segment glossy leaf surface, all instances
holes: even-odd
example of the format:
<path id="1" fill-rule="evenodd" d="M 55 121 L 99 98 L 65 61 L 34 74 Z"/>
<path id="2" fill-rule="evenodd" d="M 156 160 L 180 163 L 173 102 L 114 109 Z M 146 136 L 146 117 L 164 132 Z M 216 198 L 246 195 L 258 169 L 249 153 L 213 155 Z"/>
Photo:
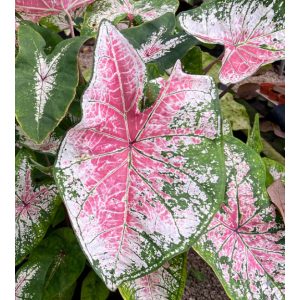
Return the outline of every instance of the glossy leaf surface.
<path id="1" fill-rule="evenodd" d="M 228 295 L 233 299 L 284 299 L 284 226 L 281 219 L 276 213 L 275 206 L 270 203 L 265 188 L 265 172 L 263 163 L 257 153 L 235 138 L 226 136 L 224 148 L 227 180 L 226 199 L 219 212 L 215 215 L 206 232 L 193 248 L 210 264 L 223 285 Z"/>
<path id="2" fill-rule="evenodd" d="M 148 299 L 171 300 L 178 300 L 182 299 L 187 273 L 186 267 L 187 253 L 184 253 L 172 259 L 157 270 L 147 275 L 137 279 L 133 281 L 129 281 L 123 284 L 118 288 L 124 300 L 144 300 Z"/>
<path id="3" fill-rule="evenodd" d="M 182 26 L 185 30 L 203 42 L 216 44 L 221 44 L 225 46 L 225 51 L 220 72 L 220 80 L 225 84 L 238 82 L 253 74 L 261 66 L 284 58 L 284 2 L 280 0 L 218 0 L 206 2 L 198 8 L 180 14 L 179 19 Z"/>
<path id="4" fill-rule="evenodd" d="M 49 55 L 45 55 L 44 48 L 46 44 L 41 35 L 28 25 L 21 25 L 18 32 L 19 38 L 19 52 L 16 61 L 16 117 L 22 129 L 28 137 L 38 144 L 42 144 L 59 123 L 65 115 L 69 106 L 75 95 L 78 80 L 77 57 L 79 49 L 87 38 L 74 38 L 60 42 Z"/>
<path id="5" fill-rule="evenodd" d="M 220 143 L 219 112 L 216 87 L 210 77 L 184 74 L 178 62 L 168 81 L 159 80 L 161 88 L 158 98 L 152 107 L 142 112 L 138 109 L 143 89 L 145 66 L 138 54 L 124 37 L 106 20 L 101 26 L 95 52 L 94 74 L 90 83 L 84 94 L 82 103 L 83 113 L 82 121 L 67 133 L 60 149 L 55 169 L 56 180 L 64 199 L 74 229 L 84 251 L 94 269 L 103 279 L 108 287 L 113 290 L 124 281 L 137 278 L 154 270 L 195 241 L 208 224 L 222 199 L 223 179 L 223 155 Z"/>
<path id="6" fill-rule="evenodd" d="M 178 7 L 179 3 L 177 0 L 108 0 L 98 0 L 88 7 L 85 15 L 83 27 L 82 34 L 95 36 L 98 31 L 99 25 L 104 18 L 114 23 L 118 23 L 122 20 L 126 19 L 131 22 L 135 19 L 139 18 L 138 19 L 143 22 L 153 20 L 163 15 L 168 12 L 175 13 Z"/>
<path id="7" fill-rule="evenodd" d="M 29 258 L 28 262 L 21 266 L 16 275 L 16 299 L 32 299 L 37 300 L 41 299 L 45 300 L 56 299 L 68 299 L 74 288 L 74 284 L 85 266 L 85 258 L 71 229 L 69 228 L 60 228 L 52 233 L 45 239 L 41 243 L 32 253 Z"/>
<path id="8" fill-rule="evenodd" d="M 198 42 L 196 39 L 188 35 L 183 31 L 179 33 L 175 34 L 174 33 L 176 22 L 175 24 L 176 19 L 173 13 L 167 13 L 159 18 L 136 27 L 130 28 L 122 31 L 122 34 L 127 38 L 137 51 L 145 63 L 152 62 L 156 63 L 161 69 L 167 69 L 173 66 L 177 59 L 179 59 L 194 45 Z"/>
<path id="9" fill-rule="evenodd" d="M 20 150 L 16 158 L 16 168 L 15 211 L 15 259 L 17 264 L 33 249 L 37 246 L 44 236 L 61 201 L 58 195 L 58 192 L 54 182 L 49 181 L 38 185 L 32 181 L 32 177 L 33 165 L 31 161 L 32 156 L 26 150 Z"/>

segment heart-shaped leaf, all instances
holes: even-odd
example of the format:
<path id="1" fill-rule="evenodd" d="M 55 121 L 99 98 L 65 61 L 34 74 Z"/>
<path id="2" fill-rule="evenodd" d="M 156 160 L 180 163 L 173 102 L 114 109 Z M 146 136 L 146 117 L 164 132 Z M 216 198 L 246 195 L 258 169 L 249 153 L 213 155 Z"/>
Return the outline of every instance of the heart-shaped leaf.
<path id="1" fill-rule="evenodd" d="M 217 43 L 225 46 L 225 54 L 222 61 L 222 67 L 220 71 L 220 80 L 225 84 L 238 82 L 251 75 L 258 70 L 260 66 L 279 60 L 284 58 L 284 2 L 280 0 L 217 0 L 213 1 L 209 1 L 197 8 L 180 14 L 179 19 L 182 26 L 187 32 L 193 35 L 201 41 L 208 43 Z"/>
<path id="2" fill-rule="evenodd" d="M 118 23 L 122 20 L 127 18 L 131 23 L 135 18 L 139 18 L 142 22 L 149 21 L 153 20 L 163 15 L 168 12 L 175 13 L 179 5 L 178 0 L 98 0 L 88 7 L 85 16 L 82 30 L 82 34 L 90 36 L 95 36 L 98 31 L 99 25 L 104 18 L 114 23 Z"/>
<path id="3" fill-rule="evenodd" d="M 16 117 L 22 129 L 28 137 L 38 144 L 42 143 L 56 127 L 66 114 L 69 106 L 75 95 L 78 78 L 77 56 L 79 49 L 87 38 L 75 38 L 63 41 L 59 43 L 51 54 L 47 55 L 44 53 L 45 42 L 41 35 L 28 25 L 21 25 L 19 29 L 19 52 L 16 61 Z"/>
<path id="4" fill-rule="evenodd" d="M 58 191 L 53 181 L 45 182 L 39 185 L 35 184 L 32 180 L 32 176 L 33 164 L 31 163 L 32 155 L 25 150 L 20 150 L 16 158 L 16 168 L 15 211 L 16 216 L 15 217 L 16 226 L 15 235 L 15 259 L 17 264 L 34 248 L 37 246 L 44 236 L 52 220 L 61 201 L 58 195 Z"/>
<path id="5" fill-rule="evenodd" d="M 16 0 L 16 11 L 23 13 L 29 17 L 30 17 L 32 21 L 38 21 L 42 17 L 59 14 L 60 12 L 64 11 L 69 13 L 80 7 L 84 6 L 96 0 L 64 0 L 60 1 L 46 0 Z"/>
<path id="6" fill-rule="evenodd" d="M 276 215 L 275 205 L 270 204 L 265 188 L 265 169 L 260 157 L 256 152 L 235 138 L 226 136 L 224 148 L 227 180 L 226 199 L 220 211 L 215 215 L 206 232 L 196 244 L 194 248 L 209 264 L 213 269 L 223 285 L 228 295 L 233 299 L 284 299 L 284 246 L 283 242 L 284 234 L 284 226 L 280 217 Z"/>
<path id="7" fill-rule="evenodd" d="M 172 300 L 178 300 L 182 299 L 183 294 L 186 280 L 187 272 L 186 267 L 187 257 L 187 253 L 185 253 L 175 257 L 161 267 L 157 270 L 147 275 L 137 279 L 133 281 L 126 282 L 119 287 L 119 290 L 124 300 L 144 300 L 149 299 Z"/>
<path id="8" fill-rule="evenodd" d="M 54 232 L 41 242 L 41 244 L 33 251 L 28 260 L 18 271 L 16 275 L 16 299 L 36 299 L 34 300 L 68 299 L 76 281 L 83 270 L 85 263 L 85 258 L 71 229 L 69 228 L 60 228 Z M 61 296 L 65 294 L 65 298 Z"/>
<path id="9" fill-rule="evenodd" d="M 144 63 L 131 45 L 109 22 L 105 21 L 101 26 L 95 51 L 94 72 L 91 82 L 84 94 L 82 103 L 83 113 L 82 121 L 68 132 L 61 146 L 55 168 L 56 181 L 62 194 L 77 236 L 86 255 L 97 274 L 101 276 L 108 287 L 113 290 L 124 281 L 137 278 L 156 269 L 165 262 L 191 245 L 206 227 L 221 202 L 223 187 L 223 154 L 220 143 L 219 110 L 215 85 L 210 77 L 184 74 L 177 63 L 168 81 L 160 80 L 161 88 L 158 98 L 152 107 L 140 113 L 138 100 L 142 97 L 145 67 Z"/>
<path id="10" fill-rule="evenodd" d="M 177 59 L 181 59 L 189 49 L 198 42 L 196 39 L 188 35 L 184 32 L 174 34 L 176 20 L 173 13 L 168 13 L 150 22 L 147 22 L 139 26 L 127 29 L 122 31 L 122 34 L 127 38 L 137 51 L 145 63 L 152 62 L 156 63 L 162 70 L 167 69 L 173 66 Z"/>

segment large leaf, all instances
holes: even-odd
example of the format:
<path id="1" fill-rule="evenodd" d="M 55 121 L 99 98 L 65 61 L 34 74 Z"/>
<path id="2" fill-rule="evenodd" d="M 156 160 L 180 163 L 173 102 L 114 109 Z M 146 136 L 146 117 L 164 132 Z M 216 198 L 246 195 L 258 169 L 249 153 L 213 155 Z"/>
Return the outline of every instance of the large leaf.
<path id="1" fill-rule="evenodd" d="M 152 62 L 157 63 L 160 68 L 167 69 L 173 66 L 177 59 L 181 59 L 189 49 L 198 42 L 196 39 L 188 35 L 183 31 L 177 34 L 174 34 L 176 20 L 173 13 L 167 13 L 159 18 L 136 27 L 130 28 L 122 31 L 122 34 L 127 38 L 137 51 L 145 63 Z"/>
<path id="2" fill-rule="evenodd" d="M 16 117 L 21 127 L 27 136 L 35 142 L 41 144 L 50 134 L 60 122 L 67 112 L 69 106 L 75 95 L 78 78 L 77 55 L 80 48 L 86 38 L 75 38 L 63 41 L 59 43 L 51 54 L 45 55 L 44 48 L 46 44 L 41 35 L 28 25 L 21 25 L 19 29 L 19 52 L 16 61 Z"/>
<path id="3" fill-rule="evenodd" d="M 82 121 L 68 132 L 61 146 L 55 168 L 56 181 L 62 194 L 77 236 L 86 255 L 94 269 L 103 279 L 109 288 L 113 290 L 124 281 L 137 278 L 156 269 L 166 261 L 181 252 L 194 242 L 206 227 L 218 207 L 222 197 L 223 187 L 223 155 L 220 144 L 219 112 L 216 87 L 210 77 L 184 74 L 177 63 L 168 81 L 160 80 L 162 86 L 159 96 L 151 108 L 140 113 L 138 101 L 142 96 L 145 67 L 143 62 L 137 53 L 129 43 L 109 22 L 105 21 L 101 25 L 94 58 L 94 72 L 90 85 L 86 90 L 82 100 L 83 116 Z"/>
<path id="4" fill-rule="evenodd" d="M 60 228 L 54 232 L 48 237 L 42 241 L 40 245 L 36 248 L 30 256 L 28 262 L 21 266 L 16 275 L 16 299 L 32 299 L 37 300 L 41 299 L 45 300 L 56 299 L 68 299 L 76 281 L 85 266 L 85 258 L 81 250 L 71 229 L 69 228 Z M 66 292 L 68 291 L 69 295 Z"/>
<path id="5" fill-rule="evenodd" d="M 99 25 L 104 18 L 112 22 L 117 23 L 126 18 L 132 22 L 136 17 L 142 21 L 150 21 L 159 17 L 163 15 L 168 12 L 175 13 L 179 5 L 178 0 L 98 0 L 88 7 L 85 15 L 84 22 L 82 30 L 82 34 L 95 36 L 98 31 Z"/>
<path id="6" fill-rule="evenodd" d="M 227 181 L 227 186 L 225 202 L 219 211 L 215 216 L 206 232 L 199 240 L 194 248 L 211 266 L 220 280 L 229 296 L 233 299 L 284 299 L 284 246 L 283 242 L 284 234 L 284 226 L 280 217 L 276 215 L 275 205 L 270 204 L 265 188 L 265 166 L 256 152 L 235 138 L 227 136 L 224 149 Z"/>
<path id="7" fill-rule="evenodd" d="M 20 150 L 16 158 L 16 168 L 15 211 L 15 223 L 16 227 L 15 232 L 15 259 L 17 264 L 34 248 L 37 246 L 44 236 L 55 214 L 61 200 L 59 198 L 57 189 L 54 182 L 45 182 L 38 185 L 33 182 L 32 177 L 33 164 L 30 161 L 34 157 L 24 150 Z"/>
<path id="8" fill-rule="evenodd" d="M 161 267 L 157 270 L 147 275 L 137 279 L 133 281 L 126 282 L 119 287 L 119 290 L 124 300 L 144 300 L 149 299 L 172 300 L 181 300 L 184 290 L 187 273 L 186 266 L 187 257 L 187 253 L 185 253 L 175 257 Z"/>
<path id="9" fill-rule="evenodd" d="M 50 15 L 55 15 L 60 13 L 64 11 L 69 13 L 80 7 L 84 6 L 96 0 L 62 0 L 58 1 L 48 0 L 16 0 L 16 5 L 15 7 L 18 12 L 24 13 L 34 21 L 36 21 L 43 17 Z"/>
<path id="10" fill-rule="evenodd" d="M 201 41 L 208 43 L 217 43 L 225 46 L 225 54 L 222 61 L 222 67 L 220 71 L 220 80 L 225 84 L 238 82 L 251 75 L 261 66 L 284 58 L 284 1 L 280 0 L 216 0 L 209 1 L 197 8 L 183 13 L 179 17 L 180 23 L 187 32 L 193 35 Z"/>

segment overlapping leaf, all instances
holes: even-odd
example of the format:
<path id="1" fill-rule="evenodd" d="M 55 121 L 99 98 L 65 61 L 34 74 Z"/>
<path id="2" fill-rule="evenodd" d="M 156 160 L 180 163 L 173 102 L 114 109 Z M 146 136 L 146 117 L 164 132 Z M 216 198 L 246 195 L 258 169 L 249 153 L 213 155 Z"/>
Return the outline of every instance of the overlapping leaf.
<path id="1" fill-rule="evenodd" d="M 267 173 L 266 178 L 266 186 L 267 186 L 271 185 L 274 181 L 279 180 L 281 180 L 283 184 L 284 183 L 285 183 L 285 166 L 276 161 L 268 158 L 264 156 L 263 161 L 264 162 L 266 169 Z"/>
<path id="2" fill-rule="evenodd" d="M 179 4 L 178 0 L 109 0 L 98 0 L 88 7 L 85 15 L 83 27 L 82 34 L 89 35 L 96 35 L 98 31 L 99 25 L 104 18 L 114 23 L 118 23 L 122 20 L 126 19 L 131 22 L 135 19 L 139 19 L 139 20 L 144 22 L 153 20 L 163 15 L 168 12 L 175 13 L 177 9 Z"/>
<path id="3" fill-rule="evenodd" d="M 193 35 L 200 40 L 207 43 L 216 43 L 225 45 L 225 53 L 220 74 L 220 80 L 225 84 L 238 82 L 254 73 L 261 66 L 284 58 L 284 2 L 280 0 L 216 0 L 207 2 L 195 9 L 182 13 L 179 18 L 182 26 L 187 32 Z"/>
<path id="4" fill-rule="evenodd" d="M 124 37 L 106 20 L 101 26 L 95 52 L 93 78 L 83 97 L 83 117 L 81 122 L 68 132 L 60 149 L 55 169 L 56 181 L 62 194 L 77 236 L 85 253 L 94 269 L 103 279 L 110 289 L 114 289 L 124 281 L 134 279 L 155 270 L 166 261 L 185 249 L 198 238 L 219 206 L 223 190 L 223 154 L 220 143 L 219 112 L 216 87 L 210 77 L 184 74 L 177 63 L 168 81 L 160 80 L 161 88 L 160 94 L 152 107 L 142 112 L 138 110 L 138 102 L 142 96 L 145 66 L 138 54 Z"/>
<path id="5" fill-rule="evenodd" d="M 284 226 L 281 219 L 276 213 L 275 206 L 269 202 L 265 189 L 265 169 L 260 157 L 251 149 L 235 138 L 227 136 L 224 148 L 227 180 L 226 201 L 215 216 L 206 232 L 194 246 L 195 250 L 209 263 L 219 278 L 229 296 L 233 299 L 284 299 Z"/>
<path id="6" fill-rule="evenodd" d="M 15 235 L 15 248 L 16 246 L 15 256 L 17 265 L 31 250 L 37 246 L 44 236 L 58 207 L 60 200 L 57 189 L 54 182 L 46 182 L 36 186 L 32 180 L 32 173 L 33 167 L 31 161 L 32 156 L 26 150 L 20 150 L 16 158 L 16 187 L 15 192 L 16 196 L 15 201 L 15 220 L 16 224 Z"/>
<path id="7" fill-rule="evenodd" d="M 33 251 L 28 260 L 18 271 L 16 275 L 16 288 L 15 286 L 16 299 L 32 299 L 39 300 L 64 299 L 69 299 L 74 289 L 74 284 L 81 273 L 85 265 L 85 258 L 81 250 L 71 229 L 69 228 L 60 228 L 54 232 L 48 237 L 42 241 L 40 245 Z"/>
<path id="8" fill-rule="evenodd" d="M 59 123 L 65 115 L 69 106 L 75 95 L 76 87 L 78 82 L 77 55 L 80 48 L 87 38 L 75 38 L 60 42 L 49 55 L 45 55 L 44 48 L 46 44 L 41 35 L 28 25 L 21 25 L 19 29 L 19 52 L 16 61 L 16 117 L 22 129 L 28 137 L 38 144 L 42 144 Z"/>
<path id="9" fill-rule="evenodd" d="M 172 300 L 178 300 L 182 299 L 187 274 L 186 270 L 186 266 L 187 252 L 172 259 L 157 270 L 147 275 L 137 279 L 133 281 L 129 281 L 120 286 L 119 290 L 124 300 L 144 300 L 149 299 Z"/>
<path id="10" fill-rule="evenodd" d="M 42 17 L 59 14 L 63 11 L 70 13 L 71 12 L 78 8 L 86 5 L 93 2 L 95 0 L 62 0 L 58 1 L 48 0 L 16 0 L 16 9 L 18 12 L 25 13 L 33 21 L 38 21 Z"/>
<path id="11" fill-rule="evenodd" d="M 188 35 L 184 31 L 174 35 L 176 21 L 173 13 L 168 13 L 150 22 L 147 22 L 139 26 L 127 29 L 122 31 L 122 34 L 127 38 L 137 51 L 145 63 L 152 62 L 157 63 L 160 68 L 167 69 L 173 66 L 177 59 L 179 59 L 194 45 L 198 42 L 196 39 Z"/>

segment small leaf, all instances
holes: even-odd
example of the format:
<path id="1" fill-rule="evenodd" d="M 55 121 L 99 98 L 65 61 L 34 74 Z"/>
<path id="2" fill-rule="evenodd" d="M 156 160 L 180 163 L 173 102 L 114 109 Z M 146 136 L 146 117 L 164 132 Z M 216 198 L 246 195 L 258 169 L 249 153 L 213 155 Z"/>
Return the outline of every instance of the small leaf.
<path id="1" fill-rule="evenodd" d="M 202 52 L 200 48 L 195 46 L 190 50 L 187 53 L 182 59 L 183 68 L 185 72 L 191 74 L 195 74 L 199 75 L 203 74 L 202 57 Z"/>
<path id="2" fill-rule="evenodd" d="M 198 43 L 196 39 L 188 35 L 182 31 L 174 35 L 176 20 L 173 13 L 168 13 L 150 22 L 148 22 L 136 27 L 123 30 L 122 33 L 135 48 L 145 63 L 152 62 L 156 63 L 158 67 L 164 70 L 173 66 L 177 59 L 182 58 L 187 51 L 194 45 Z"/>
<path id="3" fill-rule="evenodd" d="M 285 187 L 281 180 L 279 179 L 274 182 L 268 187 L 267 191 L 273 204 L 277 207 L 285 223 Z"/>
<path id="4" fill-rule="evenodd" d="M 259 114 L 256 114 L 255 117 L 253 127 L 249 135 L 248 134 L 247 145 L 253 149 L 259 154 L 261 153 L 264 148 L 261 138 L 260 132 L 259 119 Z"/>
<path id="5" fill-rule="evenodd" d="M 127 18 L 131 22 L 136 18 L 140 18 L 143 22 L 147 21 L 151 21 L 163 15 L 168 12 L 175 14 L 179 4 L 177 0 L 98 0 L 88 7 L 85 16 L 82 30 L 82 34 L 90 36 L 96 36 L 100 24 L 102 20 L 106 19 L 116 24 L 123 20 Z"/>
<path id="6" fill-rule="evenodd" d="M 22 129 L 28 137 L 38 144 L 42 144 L 49 136 L 66 114 L 69 106 L 75 95 L 76 88 L 78 81 L 77 56 L 81 45 L 85 42 L 86 38 L 75 38 L 63 41 L 57 45 L 54 51 L 48 57 L 44 52 L 45 42 L 41 35 L 28 25 L 21 25 L 19 29 L 19 43 L 20 47 L 16 62 L 16 117 Z"/>
<path id="7" fill-rule="evenodd" d="M 60 228 L 54 232 L 41 242 L 41 243 L 32 253 L 29 258 L 28 262 L 21 266 L 16 275 L 16 299 L 41 299 L 45 300 L 60 299 L 68 299 L 67 297 L 63 298 L 63 295 L 70 297 L 66 294 L 67 290 L 70 293 L 74 284 L 85 266 L 85 258 L 71 229 L 69 228 Z"/>
<path id="8" fill-rule="evenodd" d="M 126 282 L 119 287 L 119 290 L 124 300 L 143 300 L 150 299 L 173 300 L 181 300 L 184 290 L 187 274 L 186 266 L 187 262 L 187 253 L 185 253 L 173 258 L 168 262 L 167 262 L 161 267 L 155 271 L 145 276 L 139 278 L 135 280 Z"/>
<path id="9" fill-rule="evenodd" d="M 94 271 L 90 271 L 84 280 L 82 284 L 81 292 L 81 296 L 80 299 L 83 300 L 105 300 L 109 297 L 110 292 L 107 288 L 103 282 L 99 277 Z"/>
<path id="10" fill-rule="evenodd" d="M 15 245 L 16 249 L 15 256 L 16 264 L 20 263 L 24 257 L 32 251 L 39 243 L 43 238 L 61 201 L 58 195 L 57 189 L 54 183 L 50 181 L 42 183 L 38 185 L 32 181 L 32 175 L 33 165 L 31 161 L 34 157 L 25 150 L 20 150 L 16 158 L 16 187 L 15 192 L 16 196 L 15 201 L 15 220 L 16 224 L 15 237 Z"/>
<path id="11" fill-rule="evenodd" d="M 60 13 L 64 11 L 71 12 L 78 8 L 87 5 L 95 0 L 66 0 L 62 1 L 44 0 L 16 0 L 16 11 L 23 13 L 28 16 L 34 21 L 38 21 L 42 17 L 50 15 L 55 15 Z"/>
<path id="12" fill-rule="evenodd" d="M 284 58 L 284 2 L 280 0 L 216 0 L 206 2 L 199 7 L 180 14 L 179 20 L 183 29 L 200 40 L 207 43 L 220 44 L 225 45 L 225 54 L 222 61 L 222 67 L 220 71 L 220 81 L 225 84 L 238 82 L 253 74 L 262 66 Z"/>
<path id="13" fill-rule="evenodd" d="M 221 282 L 230 298 L 235 299 L 284 299 L 284 225 L 281 220 L 277 218 L 275 206 L 270 203 L 265 188 L 265 173 L 264 166 L 259 155 L 253 150 L 234 137 L 226 136 L 224 145 L 227 184 L 225 201 L 220 210 L 214 217 L 209 227 L 196 244 L 194 248 L 205 261 L 211 266 Z"/>
<path id="14" fill-rule="evenodd" d="M 263 161 L 264 162 L 266 169 L 267 173 L 266 178 L 266 186 L 268 187 L 275 181 L 280 179 L 285 185 L 285 166 L 276 161 L 268 158 L 264 156 Z"/>
<path id="15" fill-rule="evenodd" d="M 220 116 L 216 88 L 211 78 L 207 76 L 188 75 L 182 72 L 179 61 L 175 66 L 168 80 L 160 80 L 161 88 L 157 99 L 152 107 L 140 113 L 139 104 L 143 90 L 145 66 L 138 54 L 125 38 L 109 22 L 105 21 L 101 25 L 96 47 L 93 77 L 83 96 L 82 104 L 83 116 L 82 121 L 68 132 L 60 148 L 54 172 L 57 184 L 62 194 L 74 229 L 83 249 L 93 268 L 111 290 L 116 289 L 121 283 L 147 274 L 190 246 L 206 227 L 222 200 L 223 176 L 223 154 L 221 150 L 219 120 Z"/>

